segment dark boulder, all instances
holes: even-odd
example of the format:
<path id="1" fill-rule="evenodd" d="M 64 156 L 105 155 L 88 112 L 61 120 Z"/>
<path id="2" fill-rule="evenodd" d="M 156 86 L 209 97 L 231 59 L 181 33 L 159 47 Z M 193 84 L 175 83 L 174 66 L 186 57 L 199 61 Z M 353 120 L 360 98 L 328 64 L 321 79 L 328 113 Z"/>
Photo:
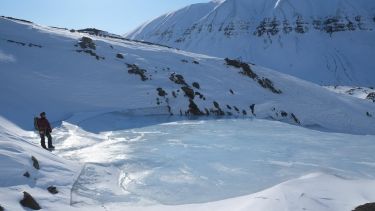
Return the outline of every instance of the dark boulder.
<path id="1" fill-rule="evenodd" d="M 120 59 L 124 59 L 124 56 L 122 54 L 118 53 L 117 55 L 116 53 L 116 57 Z"/>
<path id="2" fill-rule="evenodd" d="M 33 165 L 35 169 L 39 170 L 40 168 L 40 166 L 38 161 L 33 155 L 31 158 L 32 162 L 33 160 Z"/>
<path id="3" fill-rule="evenodd" d="M 79 42 L 80 43 L 78 43 L 81 48 L 84 49 L 88 48 L 94 50 L 96 49 L 96 46 L 94 42 L 91 38 L 87 37 L 82 37 Z"/>
<path id="4" fill-rule="evenodd" d="M 22 175 L 28 178 L 30 177 L 30 175 L 28 171 L 27 171 Z"/>
<path id="5" fill-rule="evenodd" d="M 197 82 L 193 82 L 192 85 L 194 87 L 197 89 L 200 89 L 200 84 Z"/>
<path id="6" fill-rule="evenodd" d="M 185 95 L 191 99 L 195 99 L 194 98 L 195 95 L 194 90 L 187 86 L 184 86 L 180 88 L 184 91 Z"/>
<path id="7" fill-rule="evenodd" d="M 40 210 L 41 208 L 40 206 L 30 194 L 26 192 L 23 192 L 24 196 L 22 200 L 21 199 L 20 204 L 24 207 L 31 208 L 29 209 L 36 210 Z"/>
<path id="8" fill-rule="evenodd" d="M 49 193 L 53 194 L 57 194 L 58 192 L 57 188 L 54 186 L 49 186 L 47 189 Z"/>
<path id="9" fill-rule="evenodd" d="M 363 205 L 361 205 L 359 206 L 354 209 L 353 211 L 375 211 L 375 203 L 367 203 Z"/>
<path id="10" fill-rule="evenodd" d="M 204 115 L 204 114 L 195 103 L 192 99 L 189 99 L 189 112 L 190 114 L 199 116 Z"/>
<path id="11" fill-rule="evenodd" d="M 182 85 L 188 86 L 188 85 L 185 81 L 183 76 L 179 74 L 172 73 L 169 78 L 171 81 L 177 84 Z"/>
<path id="12" fill-rule="evenodd" d="M 150 79 L 146 76 L 147 71 L 138 67 L 137 65 L 133 64 L 126 64 L 128 68 L 128 73 L 131 74 L 135 74 L 140 76 L 142 81 L 145 81 Z"/>
<path id="13" fill-rule="evenodd" d="M 163 97 L 167 95 L 167 94 L 163 89 L 159 87 L 158 89 L 157 87 L 158 95 L 162 97 Z"/>

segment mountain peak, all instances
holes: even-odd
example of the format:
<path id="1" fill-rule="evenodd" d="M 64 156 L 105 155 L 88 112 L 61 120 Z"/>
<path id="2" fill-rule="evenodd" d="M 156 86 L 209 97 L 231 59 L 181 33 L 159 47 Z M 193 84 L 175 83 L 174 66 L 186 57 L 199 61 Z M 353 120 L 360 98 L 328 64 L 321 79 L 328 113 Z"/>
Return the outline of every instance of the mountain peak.
<path id="1" fill-rule="evenodd" d="M 374 38 L 375 20 L 375 1 L 369 0 L 352 1 L 348 0 L 241 0 L 223 0 L 199 4 L 179 10 L 166 16 L 162 16 L 125 35 L 131 39 L 142 40 L 165 45 L 189 51 L 222 57 L 240 58 L 247 61 L 263 65 L 300 78 L 324 85 L 352 85 L 375 86 L 375 79 L 370 79 L 368 75 L 374 75 L 375 61 L 368 61 L 375 46 Z"/>

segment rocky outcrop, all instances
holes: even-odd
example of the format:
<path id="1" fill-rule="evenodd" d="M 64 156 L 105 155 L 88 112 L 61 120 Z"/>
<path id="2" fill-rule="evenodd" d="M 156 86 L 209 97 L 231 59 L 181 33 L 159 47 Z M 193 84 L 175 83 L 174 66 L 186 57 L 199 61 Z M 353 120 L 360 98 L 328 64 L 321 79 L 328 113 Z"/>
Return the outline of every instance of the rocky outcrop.
<path id="1" fill-rule="evenodd" d="M 375 92 L 372 92 L 368 94 L 366 98 L 367 100 L 371 100 L 371 101 L 375 102 Z"/>
<path id="2" fill-rule="evenodd" d="M 375 209 L 375 203 L 366 203 L 366 204 L 358 206 L 359 207 L 357 207 L 352 211 L 374 211 Z"/>
<path id="3" fill-rule="evenodd" d="M 242 71 L 240 71 L 240 74 L 244 75 L 258 82 L 258 84 L 262 86 L 262 87 L 271 91 L 276 94 L 280 94 L 283 92 L 279 89 L 276 89 L 273 84 L 273 83 L 270 79 L 262 77 L 261 79 L 251 68 L 249 64 L 242 62 L 238 60 L 234 60 L 227 58 L 225 60 L 227 65 L 229 66 L 233 66 L 233 67 L 242 69 Z"/>
<path id="4" fill-rule="evenodd" d="M 103 60 L 106 58 L 101 56 L 100 56 L 96 54 L 95 49 L 96 51 L 96 45 L 94 41 L 91 38 L 83 36 L 79 41 L 78 44 L 74 45 L 77 47 L 79 47 L 81 48 L 75 51 L 79 53 L 81 53 L 82 52 L 94 57 L 98 60 Z"/>
<path id="5" fill-rule="evenodd" d="M 29 208 L 33 210 L 40 210 L 41 208 L 40 206 L 30 194 L 26 192 L 23 192 L 24 196 L 22 200 L 21 199 L 20 204 L 24 207 Z"/>
<path id="6" fill-rule="evenodd" d="M 147 71 L 138 67 L 137 65 L 133 64 L 126 64 L 128 68 L 128 73 L 131 74 L 139 75 L 140 76 L 142 81 L 146 81 L 150 79 L 146 76 Z"/>

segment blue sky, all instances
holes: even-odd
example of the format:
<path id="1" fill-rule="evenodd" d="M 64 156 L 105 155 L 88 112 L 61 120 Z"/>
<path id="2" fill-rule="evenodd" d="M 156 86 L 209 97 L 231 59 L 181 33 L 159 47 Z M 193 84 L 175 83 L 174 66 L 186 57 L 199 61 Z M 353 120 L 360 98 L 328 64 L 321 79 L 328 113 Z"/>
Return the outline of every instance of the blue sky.
<path id="1" fill-rule="evenodd" d="M 133 29 L 144 22 L 163 14 L 180 8 L 190 4 L 202 2 L 209 2 L 209 0 L 0 0 L 0 15 L 16 17 L 32 21 L 39 24 L 45 25 L 78 29 L 82 28 L 93 27 L 108 31 L 113 33 L 122 34 Z"/>

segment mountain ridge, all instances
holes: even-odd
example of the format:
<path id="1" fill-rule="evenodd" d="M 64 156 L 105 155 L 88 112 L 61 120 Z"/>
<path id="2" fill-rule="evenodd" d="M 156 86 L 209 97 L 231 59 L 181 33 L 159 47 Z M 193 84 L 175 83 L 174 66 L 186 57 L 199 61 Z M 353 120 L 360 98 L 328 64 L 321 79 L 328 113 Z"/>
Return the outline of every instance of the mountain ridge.
<path id="1" fill-rule="evenodd" d="M 375 24 L 375 4 L 367 0 L 356 1 L 338 0 L 334 2 L 293 1 L 289 0 L 278 1 L 274 0 L 263 1 L 255 0 L 250 1 L 236 0 L 228 0 L 217 3 L 211 2 L 205 5 L 211 5 L 208 12 L 206 9 L 199 10 L 202 4 L 194 5 L 194 12 L 184 13 L 187 7 L 169 14 L 168 19 L 162 16 L 126 34 L 126 38 L 153 42 L 193 52 L 222 57 L 240 58 L 246 61 L 255 63 L 323 85 L 349 85 L 374 86 L 375 81 L 371 79 L 374 74 L 375 63 L 368 59 L 372 54 L 372 50 L 375 46 L 374 34 Z M 189 18 L 196 10 L 199 17 Z M 161 19 L 165 21 L 160 24 Z"/>

